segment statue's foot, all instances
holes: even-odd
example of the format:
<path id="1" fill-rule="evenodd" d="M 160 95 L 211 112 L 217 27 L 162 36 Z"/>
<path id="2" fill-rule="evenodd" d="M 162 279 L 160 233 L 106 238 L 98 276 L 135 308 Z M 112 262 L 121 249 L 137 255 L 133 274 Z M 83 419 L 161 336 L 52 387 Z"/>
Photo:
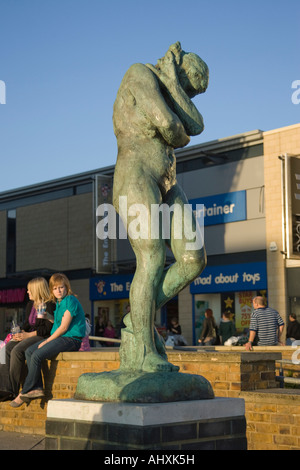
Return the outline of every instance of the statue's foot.
<path id="1" fill-rule="evenodd" d="M 165 360 L 158 354 L 154 352 L 151 352 L 145 356 L 144 361 L 142 366 L 142 370 L 146 372 L 177 372 L 179 371 L 179 367 L 172 364 Z"/>

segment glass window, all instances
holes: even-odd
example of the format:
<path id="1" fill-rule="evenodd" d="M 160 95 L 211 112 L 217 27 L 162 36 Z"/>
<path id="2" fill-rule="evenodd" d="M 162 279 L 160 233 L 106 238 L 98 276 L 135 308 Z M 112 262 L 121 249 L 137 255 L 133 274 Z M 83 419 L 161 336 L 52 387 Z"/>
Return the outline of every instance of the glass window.
<path id="1" fill-rule="evenodd" d="M 7 211 L 7 246 L 6 263 L 6 267 L 7 273 L 14 273 L 16 270 L 16 209 L 12 209 Z"/>

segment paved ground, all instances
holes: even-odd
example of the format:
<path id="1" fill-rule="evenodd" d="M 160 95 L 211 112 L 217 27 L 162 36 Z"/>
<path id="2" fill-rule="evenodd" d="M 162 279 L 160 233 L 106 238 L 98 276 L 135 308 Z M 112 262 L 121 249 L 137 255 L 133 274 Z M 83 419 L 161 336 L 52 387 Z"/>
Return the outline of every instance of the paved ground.
<path id="1" fill-rule="evenodd" d="M 45 450 L 45 437 L 40 435 L 22 434 L 23 433 L 8 432 L 0 431 L 0 450 Z"/>

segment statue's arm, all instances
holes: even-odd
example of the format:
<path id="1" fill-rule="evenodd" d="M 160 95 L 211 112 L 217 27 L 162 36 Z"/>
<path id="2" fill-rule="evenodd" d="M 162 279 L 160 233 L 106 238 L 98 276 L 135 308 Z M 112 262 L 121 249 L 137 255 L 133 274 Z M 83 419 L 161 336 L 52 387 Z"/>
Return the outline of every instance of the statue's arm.
<path id="1" fill-rule="evenodd" d="M 156 78 L 152 72 L 147 67 L 142 64 L 136 64 L 132 67 L 129 77 L 129 88 L 135 100 L 137 106 L 144 115 L 149 119 L 151 123 L 161 135 L 167 144 L 175 148 L 183 147 L 188 144 L 190 140 L 187 134 L 184 126 L 179 118 L 170 108 L 167 104 L 162 94 Z"/>
<path id="2" fill-rule="evenodd" d="M 191 100 L 187 95 L 179 83 L 173 82 L 167 90 L 166 90 L 168 94 L 171 101 L 171 105 L 174 111 L 179 118 L 183 124 L 188 135 L 191 136 L 199 135 L 204 129 L 203 117 L 197 109 Z"/>
<path id="3" fill-rule="evenodd" d="M 190 136 L 199 135 L 204 129 L 203 117 L 202 116 L 182 87 L 177 76 L 174 57 L 171 51 L 168 51 L 165 58 L 162 69 L 157 69 L 150 64 L 146 64 L 157 76 L 161 83 L 172 109 L 183 124 L 188 135 Z"/>

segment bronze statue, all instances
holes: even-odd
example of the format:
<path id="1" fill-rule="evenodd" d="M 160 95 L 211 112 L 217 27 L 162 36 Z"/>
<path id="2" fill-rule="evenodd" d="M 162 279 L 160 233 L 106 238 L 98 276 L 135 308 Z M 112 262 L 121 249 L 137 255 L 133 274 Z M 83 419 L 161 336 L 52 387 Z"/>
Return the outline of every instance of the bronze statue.
<path id="1" fill-rule="evenodd" d="M 183 208 L 189 202 L 176 180 L 176 162 L 174 150 L 185 146 L 190 142 L 190 136 L 197 135 L 204 131 L 203 118 L 190 99 L 205 91 L 208 84 L 208 66 L 196 54 L 184 52 L 179 42 L 170 46 L 164 57 L 159 59 L 156 66 L 149 64 L 133 64 L 124 76 L 114 104 L 113 120 L 118 146 L 118 155 L 114 178 L 113 198 L 115 208 L 128 228 L 134 219 L 129 208 L 142 206 L 146 208 L 147 235 L 143 237 L 132 237 L 129 230 L 128 236 L 136 257 L 136 270 L 130 292 L 131 313 L 125 322 L 127 327 L 122 333 L 122 344 L 120 352 L 121 368 L 148 372 L 167 371 L 178 371 L 178 368 L 168 362 L 154 328 L 154 319 L 155 311 L 176 295 L 202 272 L 206 264 L 206 256 L 203 244 L 197 249 L 187 249 L 188 241 L 182 226 L 181 237 L 174 237 L 174 216 L 171 223 L 169 240 L 160 236 L 155 238 L 151 236 L 150 229 L 151 225 L 150 216 L 152 207 L 166 203 L 170 208 L 175 204 Z M 174 255 L 176 262 L 165 271 L 166 245 L 170 247 Z M 127 198 L 126 214 L 120 205 L 120 197 Z M 197 226 L 194 218 L 193 227 Z"/>
<path id="2" fill-rule="evenodd" d="M 123 78 L 114 106 L 113 122 L 118 145 L 118 158 L 115 171 L 113 194 L 115 207 L 123 221 L 136 257 L 136 270 L 130 291 L 130 301 L 131 311 L 125 317 L 121 335 L 120 368 L 108 372 L 83 374 L 79 378 L 75 395 L 76 399 L 85 400 L 138 403 L 158 403 L 174 401 L 206 399 L 214 399 L 214 393 L 210 384 L 205 378 L 197 374 L 178 373 L 179 368 L 168 361 L 163 340 L 158 334 L 154 326 L 155 311 L 167 302 L 201 273 L 207 263 L 203 240 L 197 239 L 196 222 L 185 195 L 176 180 L 176 164 L 174 150 L 188 144 L 192 135 L 200 134 L 203 129 L 203 120 L 190 98 L 205 91 L 208 84 L 208 67 L 196 54 L 183 52 L 179 42 L 171 46 L 163 58 L 159 59 L 156 66 L 139 64 L 132 65 Z M 159 217 L 152 222 L 152 211 L 163 206 L 174 210 L 166 229 Z M 170 246 L 175 258 L 175 263 L 165 270 L 166 245 Z M 189 208 L 191 231 L 186 233 L 185 207 Z M 176 219 L 175 215 L 179 213 L 184 214 L 183 219 Z M 197 243 L 189 243 L 194 236 Z"/>

